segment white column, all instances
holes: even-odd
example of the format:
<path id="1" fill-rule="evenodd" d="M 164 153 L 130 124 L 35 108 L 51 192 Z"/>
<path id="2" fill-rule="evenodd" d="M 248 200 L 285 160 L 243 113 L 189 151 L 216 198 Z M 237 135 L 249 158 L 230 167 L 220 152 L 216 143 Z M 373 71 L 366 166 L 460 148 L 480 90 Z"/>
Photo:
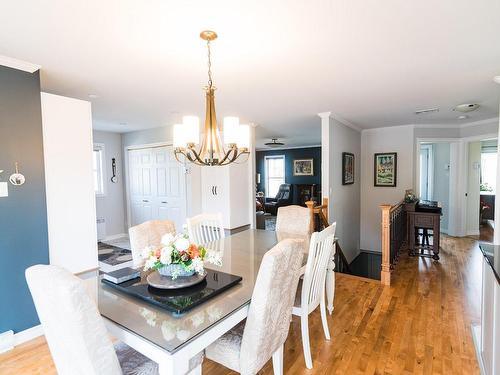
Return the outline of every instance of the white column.
<path id="1" fill-rule="evenodd" d="M 500 218 L 500 202 L 498 190 L 500 187 L 500 148 L 497 152 L 497 168 L 496 183 L 497 189 L 495 197 L 495 213 L 494 211 L 495 219 L 495 223 L 498 223 Z M 495 225 L 494 236 L 494 244 L 500 244 L 500 228 Z M 496 76 L 493 80 L 500 85 L 500 76 Z M 500 140 L 500 122 L 499 125 L 499 135 L 498 139 Z M 499 107 L 500 109 L 500 104 Z"/>
<path id="2" fill-rule="evenodd" d="M 321 119 L 321 181 L 322 197 L 325 197 L 329 199 L 329 210 L 330 212 L 331 201 L 331 197 L 332 187 L 330 183 L 331 160 L 330 156 L 331 150 L 331 133 L 333 130 L 333 118 L 331 112 L 323 112 L 317 114 Z"/>

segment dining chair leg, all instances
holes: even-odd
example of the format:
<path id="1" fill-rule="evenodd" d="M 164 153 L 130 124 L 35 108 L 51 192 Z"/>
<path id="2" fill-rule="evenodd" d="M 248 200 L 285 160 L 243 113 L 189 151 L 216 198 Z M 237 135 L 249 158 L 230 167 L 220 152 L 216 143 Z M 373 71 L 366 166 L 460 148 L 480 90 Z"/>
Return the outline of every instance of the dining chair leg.
<path id="1" fill-rule="evenodd" d="M 326 340 L 330 340 L 330 336 L 327 319 L 325 303 L 325 293 L 323 292 L 321 297 L 320 304 L 320 312 L 321 314 L 322 324 Z"/>
<path id="2" fill-rule="evenodd" d="M 326 288 L 328 305 L 328 309 L 330 316 L 333 312 L 334 307 L 333 304 L 334 300 L 335 284 L 335 276 L 334 272 L 335 264 L 332 258 L 329 263 L 326 275 Z"/>
<path id="3" fill-rule="evenodd" d="M 308 314 L 304 310 L 301 316 L 301 329 L 303 349 L 306 366 L 308 369 L 312 369 L 313 365 L 312 364 L 312 360 L 310 346 L 309 334 L 308 319 Z"/>
<path id="4" fill-rule="evenodd" d="M 279 349 L 277 351 L 273 353 L 272 357 L 273 365 L 273 369 L 274 375 L 283 375 L 283 359 L 284 345 L 281 345 Z"/>

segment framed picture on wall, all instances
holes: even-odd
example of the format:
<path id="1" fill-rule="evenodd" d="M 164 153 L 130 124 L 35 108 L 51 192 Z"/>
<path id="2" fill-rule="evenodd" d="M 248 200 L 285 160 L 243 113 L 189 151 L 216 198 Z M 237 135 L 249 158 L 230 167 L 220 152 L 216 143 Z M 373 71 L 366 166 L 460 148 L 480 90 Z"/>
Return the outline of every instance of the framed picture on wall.
<path id="1" fill-rule="evenodd" d="M 353 184 L 354 182 L 354 154 L 346 152 L 342 152 L 342 185 L 346 185 Z"/>
<path id="2" fill-rule="evenodd" d="M 296 176 L 312 176 L 314 175 L 313 164 L 313 159 L 297 159 L 293 161 L 293 175 Z"/>
<path id="3" fill-rule="evenodd" d="M 397 153 L 393 152 L 394 153 L 374 153 L 374 186 L 379 187 L 395 187 L 397 183 Z"/>

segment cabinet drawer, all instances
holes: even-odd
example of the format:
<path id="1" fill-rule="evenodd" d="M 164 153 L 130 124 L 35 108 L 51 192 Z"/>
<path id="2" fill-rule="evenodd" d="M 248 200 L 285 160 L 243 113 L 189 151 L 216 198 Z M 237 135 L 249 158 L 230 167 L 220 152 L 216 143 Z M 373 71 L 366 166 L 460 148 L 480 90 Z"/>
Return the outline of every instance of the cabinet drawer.
<path id="1" fill-rule="evenodd" d="M 415 226 L 421 227 L 425 227 L 432 228 L 433 226 L 433 217 L 431 216 L 416 215 L 415 218 Z"/>

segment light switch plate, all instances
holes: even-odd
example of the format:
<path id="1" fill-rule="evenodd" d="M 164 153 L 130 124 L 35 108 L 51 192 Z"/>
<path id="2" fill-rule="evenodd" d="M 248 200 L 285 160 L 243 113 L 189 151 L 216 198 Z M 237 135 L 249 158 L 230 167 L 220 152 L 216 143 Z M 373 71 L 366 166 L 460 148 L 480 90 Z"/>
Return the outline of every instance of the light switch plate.
<path id="1" fill-rule="evenodd" d="M 0 197 L 8 197 L 8 183 L 6 182 L 0 182 Z"/>

